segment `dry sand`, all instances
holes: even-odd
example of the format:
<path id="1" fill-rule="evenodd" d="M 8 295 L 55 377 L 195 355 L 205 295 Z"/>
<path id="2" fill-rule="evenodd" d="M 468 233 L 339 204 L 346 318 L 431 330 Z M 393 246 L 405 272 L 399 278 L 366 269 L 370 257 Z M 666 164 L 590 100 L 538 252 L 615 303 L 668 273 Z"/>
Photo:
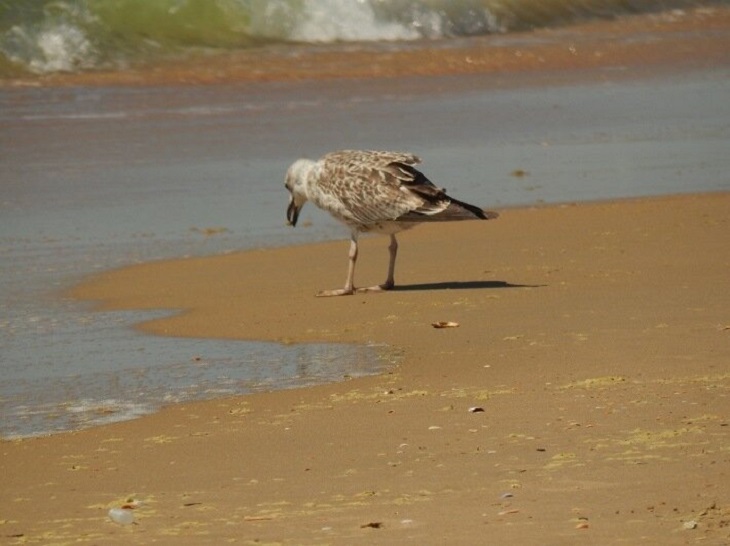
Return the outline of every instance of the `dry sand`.
<path id="1" fill-rule="evenodd" d="M 300 342 L 328 340 L 387 343 L 401 360 L 389 373 L 325 386 L 175 406 L 139 420 L 72 433 L 2 443 L 3 498 L 0 534 L 7 543 L 189 544 L 237 542 L 271 544 L 503 544 L 727 544 L 730 539 L 730 293 L 728 289 L 730 194 L 721 193 L 603 203 L 506 210 L 498 221 L 425 226 L 402 236 L 397 291 L 327 299 L 312 297 L 318 289 L 340 285 L 345 272 L 347 242 L 146 264 L 103 274 L 76 289 L 75 296 L 102 301 L 105 308 L 172 308 L 186 311 L 143 326 L 148 331 L 170 335 L 246 338 Z M 365 238 L 358 271 L 361 283 L 377 282 L 385 274 L 387 238 Z M 107 510 L 129 499 L 139 500 L 135 525 L 119 526 L 107 520 Z M 458 321 L 458 328 L 434 329 L 432 322 Z"/>
<path id="2" fill-rule="evenodd" d="M 298 342 L 327 341 L 388 344 L 383 354 L 398 361 L 387 374 L 317 387 L 175 406 L 138 420 L 71 433 L 1 443 L 0 542 L 11 544 L 220 544 L 228 542 L 266 544 L 730 544 L 730 245 L 730 192 L 589 204 L 503 210 L 499 221 L 424 226 L 402 236 L 395 292 L 330 299 L 313 298 L 318 289 L 338 287 L 345 280 L 346 241 L 296 248 L 266 249 L 219 257 L 152 263 L 101 274 L 74 291 L 75 297 L 97 300 L 107 309 L 178 309 L 178 315 L 142 326 L 157 334 Z M 609 56 L 611 38 L 582 58 L 603 66 L 673 66 L 673 62 L 727 66 L 727 10 L 706 18 L 702 11 L 678 20 L 703 23 L 648 42 Z M 386 238 L 364 239 L 356 280 L 363 284 L 383 281 L 387 261 Z M 133 501 L 136 524 L 121 527 L 107 519 L 107 510 Z M 581 48 L 560 52 L 567 68 L 580 65 Z M 434 329 L 435 321 L 458 321 L 458 328 Z M 476 51 L 457 66 L 473 68 Z"/>

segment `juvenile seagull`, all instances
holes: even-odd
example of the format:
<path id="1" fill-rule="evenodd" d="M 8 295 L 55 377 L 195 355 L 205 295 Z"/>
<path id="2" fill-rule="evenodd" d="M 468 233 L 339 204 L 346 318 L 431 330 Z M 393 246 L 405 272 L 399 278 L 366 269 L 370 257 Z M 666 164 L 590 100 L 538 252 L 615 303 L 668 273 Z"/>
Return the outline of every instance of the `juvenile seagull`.
<path id="1" fill-rule="evenodd" d="M 295 227 L 301 208 L 309 200 L 351 228 L 348 272 L 344 288 L 319 292 L 316 296 L 332 296 L 347 295 L 359 292 L 388 290 L 394 286 L 394 270 L 398 245 L 395 234 L 423 222 L 497 218 L 498 213 L 486 211 L 450 197 L 414 167 L 421 160 L 410 153 L 344 150 L 326 154 L 317 161 L 302 159 L 295 161 L 288 170 L 285 185 L 291 194 L 286 216 L 288 223 Z M 354 271 L 358 253 L 358 236 L 365 231 L 390 235 L 388 274 L 384 284 L 358 289 L 354 288 Z"/>

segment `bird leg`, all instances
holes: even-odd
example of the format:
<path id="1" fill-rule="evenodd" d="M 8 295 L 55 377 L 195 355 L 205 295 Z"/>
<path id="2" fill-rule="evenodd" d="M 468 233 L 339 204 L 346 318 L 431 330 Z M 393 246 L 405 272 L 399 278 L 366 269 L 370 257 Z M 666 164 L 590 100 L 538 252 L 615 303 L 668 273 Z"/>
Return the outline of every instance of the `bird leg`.
<path id="1" fill-rule="evenodd" d="M 395 284 L 394 280 L 394 276 L 395 264 L 398 248 L 398 243 L 395 234 L 390 234 L 390 243 L 388 248 L 389 252 L 389 263 L 387 279 L 383 285 L 381 285 L 381 289 L 385 290 L 393 288 Z"/>
<path id="2" fill-rule="evenodd" d="M 394 273 L 396 257 L 397 256 L 398 244 L 397 240 L 394 234 L 390 234 L 390 244 L 388 248 L 389 252 L 389 259 L 388 274 L 385 283 L 365 288 L 358 288 L 355 292 L 373 292 L 389 290 L 393 288 L 395 284 L 394 279 Z"/>
<path id="3" fill-rule="evenodd" d="M 315 295 L 318 297 L 323 297 L 347 295 L 351 295 L 355 292 L 354 285 L 354 272 L 358 254 L 358 248 L 357 233 L 353 232 L 348 256 L 349 258 L 347 278 L 343 289 L 327 290 L 320 291 Z"/>
<path id="4" fill-rule="evenodd" d="M 398 243 L 395 234 L 390 234 L 389 257 L 389 263 L 388 274 L 385 286 L 388 289 L 395 287 L 394 275 L 395 265 L 398 248 Z"/>
<path id="5" fill-rule="evenodd" d="M 323 297 L 349 295 L 356 293 L 369 292 L 378 292 L 388 290 L 394 287 L 394 271 L 398 247 L 398 243 L 394 234 L 390 234 L 389 257 L 389 262 L 387 278 L 384 284 L 363 288 L 354 288 L 354 272 L 358 254 L 358 235 L 355 231 L 351 237 L 351 242 L 348 256 L 349 260 L 347 277 L 344 288 L 331 290 L 324 290 L 317 293 L 316 297 Z"/>

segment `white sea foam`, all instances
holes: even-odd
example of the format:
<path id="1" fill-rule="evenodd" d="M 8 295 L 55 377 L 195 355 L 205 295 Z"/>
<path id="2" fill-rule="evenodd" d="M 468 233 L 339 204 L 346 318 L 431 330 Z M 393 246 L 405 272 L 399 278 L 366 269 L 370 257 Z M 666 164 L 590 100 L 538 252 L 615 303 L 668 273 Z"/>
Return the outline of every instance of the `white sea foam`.
<path id="1" fill-rule="evenodd" d="M 104 113 L 81 113 L 59 114 L 50 115 L 50 114 L 27 115 L 23 116 L 23 119 L 30 121 L 46 120 L 51 119 L 86 120 L 102 120 L 107 119 L 112 120 L 125 119 L 131 116 L 125 112 L 106 112 Z"/>
<path id="2" fill-rule="evenodd" d="M 64 24 L 42 31 L 37 38 L 37 43 L 42 56 L 31 61 L 30 68 L 35 71 L 41 72 L 64 71 L 71 71 L 89 62 L 93 57 L 93 48 L 82 31 L 74 26 Z"/>
<path id="3" fill-rule="evenodd" d="M 129 420 L 152 413 L 156 408 L 147 403 L 137 403 L 115 399 L 105 399 L 101 400 L 87 399 L 83 399 L 65 407 L 66 412 L 72 415 L 75 421 L 82 426 L 91 426 Z"/>
<path id="4" fill-rule="evenodd" d="M 44 73 L 66 71 L 72 71 L 82 68 L 91 68 L 96 62 L 96 51 L 82 30 L 76 26 L 67 23 L 55 24 L 48 23 L 37 29 L 14 27 L 10 30 L 7 42 L 12 44 L 10 58 L 17 63 L 24 64 L 31 71 L 35 73 Z"/>
<path id="5" fill-rule="evenodd" d="M 96 426 L 135 419 L 154 412 L 157 408 L 153 404 L 146 402 L 137 403 L 115 399 L 107 399 L 97 400 L 86 398 L 74 402 L 50 403 L 17 406 L 8 410 L 6 415 L 8 427 L 4 427 L 2 437 L 6 439 L 24 438 L 44 435 L 54 432 L 66 430 L 76 430 Z"/>
<path id="6" fill-rule="evenodd" d="M 304 16 L 297 23 L 291 32 L 290 38 L 295 41 L 308 42 L 361 41 L 371 41 L 384 40 L 388 41 L 417 39 L 421 36 L 416 29 L 395 22 L 378 20 L 370 2 L 363 0 L 357 0 L 353 2 L 343 2 L 336 0 L 304 0 Z"/>

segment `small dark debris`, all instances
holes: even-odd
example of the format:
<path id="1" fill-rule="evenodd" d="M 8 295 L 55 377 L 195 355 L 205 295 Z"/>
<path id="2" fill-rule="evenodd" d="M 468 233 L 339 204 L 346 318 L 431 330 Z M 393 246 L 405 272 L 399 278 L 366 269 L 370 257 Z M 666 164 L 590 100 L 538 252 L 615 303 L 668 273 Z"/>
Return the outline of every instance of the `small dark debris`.
<path id="1" fill-rule="evenodd" d="M 379 529 L 383 527 L 383 523 L 381 522 L 370 522 L 359 526 L 362 528 L 368 528 Z"/>

